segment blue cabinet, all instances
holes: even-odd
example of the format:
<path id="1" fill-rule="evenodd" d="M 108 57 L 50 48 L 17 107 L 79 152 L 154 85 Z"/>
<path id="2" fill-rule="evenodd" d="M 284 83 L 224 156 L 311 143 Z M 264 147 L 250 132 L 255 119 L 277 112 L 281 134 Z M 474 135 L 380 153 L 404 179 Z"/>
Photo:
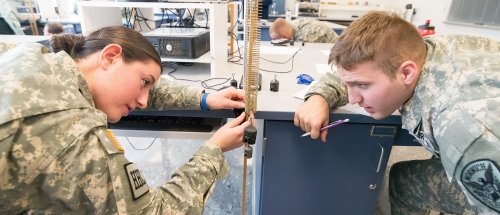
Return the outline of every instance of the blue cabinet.
<path id="1" fill-rule="evenodd" d="M 266 139 L 263 152 L 261 198 L 260 205 L 260 215 L 285 214 L 289 215 L 320 214 L 341 214 L 372 215 L 375 207 L 393 142 L 400 131 L 400 124 L 385 124 L 349 123 L 333 128 L 328 131 L 327 143 L 300 136 L 304 133 L 290 121 L 266 120 L 264 135 Z"/>
<path id="2" fill-rule="evenodd" d="M 261 26 L 261 33 L 260 31 L 261 37 L 261 41 L 271 41 L 271 38 L 269 34 L 269 26 Z"/>

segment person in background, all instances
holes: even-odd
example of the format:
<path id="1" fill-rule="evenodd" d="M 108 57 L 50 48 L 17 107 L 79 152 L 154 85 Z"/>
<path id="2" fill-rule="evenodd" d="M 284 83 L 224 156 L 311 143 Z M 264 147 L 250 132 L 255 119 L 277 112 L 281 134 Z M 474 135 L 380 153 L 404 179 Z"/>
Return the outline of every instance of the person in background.
<path id="1" fill-rule="evenodd" d="M 269 29 L 270 36 L 272 40 L 277 40 L 282 39 L 307 42 L 316 43 L 332 43 L 338 38 L 337 34 L 327 22 L 321 21 L 311 18 L 300 18 L 293 20 L 289 22 L 285 19 L 281 18 L 277 18 L 271 25 Z"/>
<path id="2" fill-rule="evenodd" d="M 326 74 L 306 95 L 306 101 L 296 110 L 294 123 L 305 131 L 310 132 L 313 139 L 320 138 L 326 142 L 327 130 L 320 132 L 320 128 L 327 125 L 330 111 L 347 103 L 357 104 L 375 119 L 383 119 L 399 109 L 402 120 L 402 127 L 407 130 L 426 148 L 435 155 L 429 160 L 417 160 L 397 163 L 391 167 L 389 181 L 389 191 L 392 215 L 426 214 L 430 211 L 439 211 L 449 214 L 500 214 L 500 42 L 486 38 L 462 35 L 430 36 L 422 38 L 415 26 L 396 15 L 384 12 L 370 12 L 352 23 L 337 40 L 331 50 L 329 61 L 337 67 L 337 74 Z"/>
<path id="3" fill-rule="evenodd" d="M 149 187 L 137 167 L 125 158 L 123 149 L 107 126 L 109 122 L 116 122 L 137 108 L 142 109 L 149 108 L 157 110 L 184 109 L 221 109 L 244 108 L 244 91 L 231 88 L 209 94 L 200 89 L 179 85 L 160 77 L 162 69 L 160 58 L 152 45 L 139 32 L 119 26 L 102 28 L 86 36 L 63 34 L 51 37 L 52 54 L 45 46 L 35 43 L 12 44 L 0 42 L 0 86 L 0 103 L 2 107 L 0 115 L 0 214 L 33 214 L 202 214 L 203 208 L 213 189 L 216 181 L 227 174 L 229 168 L 222 153 L 241 146 L 244 128 L 250 125 L 243 114 L 221 127 L 193 156 L 189 162 L 177 170 L 169 181 L 157 188 Z"/>
<path id="4" fill-rule="evenodd" d="M 64 28 L 62 24 L 58 22 L 47 22 L 44 27 L 44 36 L 51 36 L 55 34 L 60 34 L 64 32 Z"/>

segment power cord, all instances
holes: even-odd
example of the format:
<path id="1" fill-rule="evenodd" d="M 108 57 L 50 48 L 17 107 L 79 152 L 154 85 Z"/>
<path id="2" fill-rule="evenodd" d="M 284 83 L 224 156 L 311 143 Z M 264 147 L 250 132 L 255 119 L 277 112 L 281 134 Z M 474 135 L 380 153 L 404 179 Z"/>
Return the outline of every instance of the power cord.
<path id="1" fill-rule="evenodd" d="M 270 60 L 262 57 L 259 58 L 261 59 L 268 62 L 278 64 L 285 64 L 291 61 L 291 67 L 289 70 L 285 71 L 278 71 L 260 68 L 259 69 L 260 71 L 279 74 L 290 73 L 293 71 L 294 66 L 294 62 L 295 56 L 301 51 L 300 47 L 291 57 L 286 60 L 282 62 Z M 242 63 L 238 63 L 243 59 L 241 52 L 241 46 L 237 45 L 237 50 L 232 53 L 228 54 L 228 62 L 231 63 L 239 65 L 243 65 Z M 239 18 L 234 25 L 232 26 L 231 27 L 228 33 L 230 34 L 231 38 L 235 40 L 238 45 L 238 41 L 237 35 L 233 32 L 234 28 L 238 25 L 236 23 L 239 23 Z M 233 54 L 238 53 L 238 56 Z M 238 15 L 240 11 L 241 10 L 238 10 Z M 229 57 L 231 55 L 235 55 L 231 57 Z"/>
<path id="2" fill-rule="evenodd" d="M 285 64 L 291 61 L 291 66 L 290 70 L 286 71 L 278 71 L 270 70 L 259 68 L 260 72 L 261 71 L 273 73 L 282 74 L 287 73 L 291 73 L 293 70 L 294 66 L 294 62 L 295 56 L 299 53 L 301 49 L 299 48 L 288 60 L 281 62 L 274 61 L 270 60 L 260 57 L 260 59 L 273 63 L 280 64 Z"/>
<path id="3" fill-rule="evenodd" d="M 132 148 L 136 150 L 143 151 L 149 149 L 156 140 L 158 138 L 154 138 L 152 142 L 145 148 L 136 148 L 132 143 L 128 137 L 125 137 L 127 141 L 132 147 Z"/>
<path id="4" fill-rule="evenodd" d="M 278 71 L 260 68 L 258 69 L 261 71 L 266 72 L 279 74 L 290 73 L 293 71 L 294 66 L 294 62 L 295 56 L 301 51 L 300 47 L 291 57 L 286 60 L 282 62 L 275 61 L 271 60 L 261 57 L 259 58 L 261 59 L 268 62 L 272 63 L 281 64 L 285 64 L 291 61 L 291 67 L 289 70 L 285 71 Z M 240 56 L 234 56 L 228 59 L 228 62 L 239 65 L 243 65 L 244 64 L 238 62 L 243 59 L 241 56 L 240 50 L 238 46 L 238 50 L 234 52 L 236 52 L 240 53 Z M 230 59 L 235 59 L 233 58 L 240 58 L 236 61 Z"/>
<path id="5" fill-rule="evenodd" d="M 218 88 L 215 87 L 219 86 L 224 85 L 232 79 L 231 77 L 227 78 L 210 78 L 203 80 L 197 80 L 181 78 L 174 76 L 174 74 L 177 70 L 177 64 L 172 62 L 168 62 L 170 63 L 164 63 L 163 66 L 167 67 L 171 65 L 175 65 L 173 69 L 166 74 L 171 77 L 175 80 L 185 81 L 192 82 L 200 82 L 201 86 L 205 89 L 208 89 L 218 91 L 225 89 L 225 86 Z M 219 81 L 221 82 L 211 83 L 215 81 Z"/>

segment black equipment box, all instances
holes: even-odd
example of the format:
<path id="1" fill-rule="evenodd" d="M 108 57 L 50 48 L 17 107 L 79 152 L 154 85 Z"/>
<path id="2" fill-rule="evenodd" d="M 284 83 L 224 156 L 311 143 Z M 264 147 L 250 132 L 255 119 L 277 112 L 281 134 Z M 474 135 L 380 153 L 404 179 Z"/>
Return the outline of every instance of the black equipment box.
<path id="1" fill-rule="evenodd" d="M 210 50 L 210 34 L 208 29 L 200 28 L 158 28 L 153 30 L 142 33 L 153 45 L 161 57 L 186 58 L 196 59 Z"/>

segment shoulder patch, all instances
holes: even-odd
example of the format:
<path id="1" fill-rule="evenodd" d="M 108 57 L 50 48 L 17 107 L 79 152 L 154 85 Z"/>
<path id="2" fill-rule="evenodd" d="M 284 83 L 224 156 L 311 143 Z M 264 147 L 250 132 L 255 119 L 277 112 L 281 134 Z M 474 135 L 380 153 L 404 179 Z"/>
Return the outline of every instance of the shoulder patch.
<path id="1" fill-rule="evenodd" d="M 481 159 L 483 160 L 478 160 L 468 163 L 462 171 L 461 176 L 461 180 L 465 188 L 478 200 L 489 208 L 495 211 L 500 213 L 500 172 L 498 167 L 495 162 L 487 159 Z"/>
<path id="2" fill-rule="evenodd" d="M 138 168 L 132 163 L 128 163 L 124 165 L 125 171 L 127 175 L 129 180 L 129 184 L 133 195 L 133 199 L 136 200 L 138 199 L 148 192 L 149 192 L 149 187 L 146 182 L 144 178 Z"/>
<path id="3" fill-rule="evenodd" d="M 113 144 L 116 150 L 117 150 L 122 153 L 124 152 L 124 150 L 120 143 L 118 141 L 114 134 L 113 134 L 111 130 L 107 129 L 106 130 L 106 135 L 110 140 Z"/>

